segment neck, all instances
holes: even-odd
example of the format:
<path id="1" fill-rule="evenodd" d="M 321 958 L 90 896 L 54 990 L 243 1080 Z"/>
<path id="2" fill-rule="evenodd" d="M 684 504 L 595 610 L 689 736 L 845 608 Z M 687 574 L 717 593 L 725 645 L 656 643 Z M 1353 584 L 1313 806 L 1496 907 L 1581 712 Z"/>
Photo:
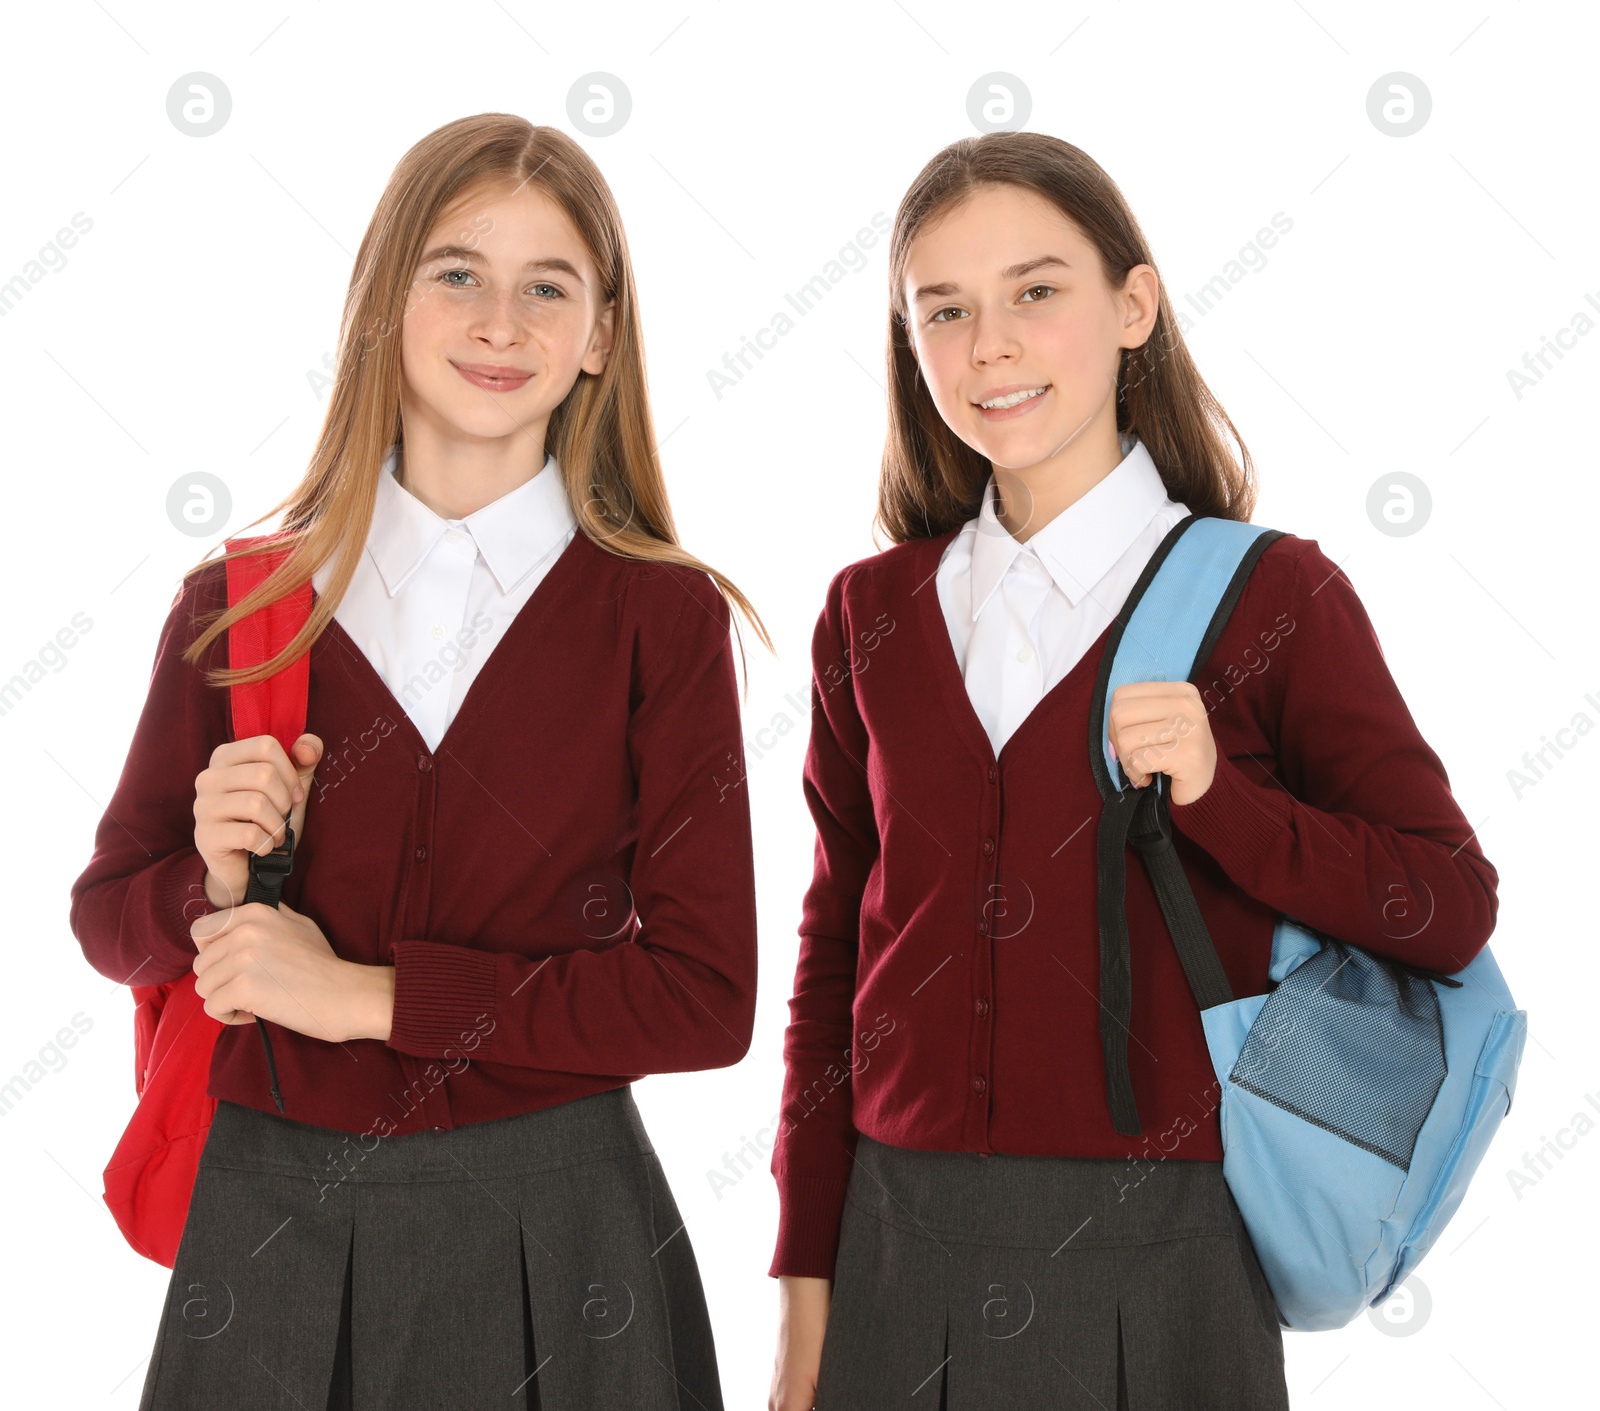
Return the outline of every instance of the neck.
<path id="1" fill-rule="evenodd" d="M 396 473 L 397 482 L 442 519 L 462 520 L 540 474 L 545 464 L 545 422 L 502 437 L 464 437 L 453 429 L 446 431 L 427 419 L 402 415 L 402 454 Z"/>
<path id="2" fill-rule="evenodd" d="M 1124 458 L 1114 423 L 1093 435 L 1075 436 L 1048 458 L 1028 467 L 1005 467 L 991 464 L 999 495 L 995 513 L 1000 524 L 1019 542 L 1026 542 L 1110 474 Z"/>

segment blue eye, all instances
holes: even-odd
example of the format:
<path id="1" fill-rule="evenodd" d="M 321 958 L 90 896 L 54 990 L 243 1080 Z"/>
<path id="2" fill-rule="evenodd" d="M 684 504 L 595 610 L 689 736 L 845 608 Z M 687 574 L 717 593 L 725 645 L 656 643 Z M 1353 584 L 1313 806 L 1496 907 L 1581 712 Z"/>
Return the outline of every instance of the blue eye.
<path id="1" fill-rule="evenodd" d="M 451 277 L 458 275 L 471 279 L 476 279 L 471 271 L 464 268 L 454 268 L 441 271 L 434 278 L 449 288 L 463 289 L 470 287 L 464 282 L 458 282 Z M 550 301 L 567 297 L 560 288 L 550 283 L 540 282 L 528 287 L 535 291 L 550 291 L 548 295 L 541 294 L 540 298 Z"/>

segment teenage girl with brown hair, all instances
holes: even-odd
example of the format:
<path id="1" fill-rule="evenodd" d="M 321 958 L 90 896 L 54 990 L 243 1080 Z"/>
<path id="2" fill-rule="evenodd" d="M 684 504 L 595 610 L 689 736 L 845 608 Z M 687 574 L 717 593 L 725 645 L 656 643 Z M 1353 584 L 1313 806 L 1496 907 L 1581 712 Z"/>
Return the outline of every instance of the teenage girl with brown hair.
<path id="1" fill-rule="evenodd" d="M 878 515 L 894 546 L 835 574 L 815 630 L 812 728 L 803 781 L 818 835 L 785 1043 L 786 1079 L 773 1169 L 780 1191 L 780 1331 L 770 1404 L 774 1411 L 897 1407 L 1263 1411 L 1288 1405 L 1280 1328 L 1273 1299 L 1222 1174 L 1216 1085 L 1198 1012 L 1144 867 L 1126 869 L 1133 994 L 1126 1053 L 1144 1134 L 1126 1137 L 1112 1125 L 1099 1014 L 1096 828 L 1102 802 L 1088 762 L 1090 706 L 1111 626 L 1162 539 L 1188 514 L 1248 520 L 1255 500 L 1248 452 L 1236 463 L 1222 433 L 1233 429 L 1191 360 L 1145 239 L 1116 184 L 1086 153 L 1044 133 L 1004 132 L 955 142 L 926 165 L 900 204 L 890 244 L 889 423 Z M 1396 687 L 1357 593 L 1313 540 L 1286 534 L 1263 551 L 1203 672 L 1220 690 L 1162 681 L 1118 686 L 1107 718 L 1108 737 L 1134 788 L 1166 773 L 1175 846 L 1236 994 L 1262 993 L 1280 912 L 1375 953 L 1448 973 L 1463 967 L 1493 931 L 1497 880 Z"/>

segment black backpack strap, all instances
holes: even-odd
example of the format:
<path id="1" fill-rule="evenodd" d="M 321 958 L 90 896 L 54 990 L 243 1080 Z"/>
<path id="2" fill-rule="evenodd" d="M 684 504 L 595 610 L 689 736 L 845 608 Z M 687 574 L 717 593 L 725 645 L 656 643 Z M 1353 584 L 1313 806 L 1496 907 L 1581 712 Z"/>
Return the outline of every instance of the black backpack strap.
<path id="1" fill-rule="evenodd" d="M 294 830 L 285 817 L 285 841 L 266 855 L 251 854 L 249 858 L 249 879 L 244 899 L 244 903 L 261 902 L 275 908 L 279 906 L 284 883 L 292 868 L 294 844 Z M 256 1021 L 264 1049 L 269 1075 L 270 1089 L 278 1114 L 285 1115 L 285 1105 L 281 1094 L 273 1049 L 265 1021 L 258 1015 Z"/>
<path id="2" fill-rule="evenodd" d="M 1119 761 L 1108 761 L 1105 717 L 1118 667 L 1141 658 L 1141 673 L 1127 679 L 1191 680 L 1210 655 L 1261 552 L 1282 532 L 1191 514 L 1174 525 L 1150 559 L 1110 629 L 1091 702 L 1088 742 L 1092 769 L 1104 803 L 1097 835 L 1098 920 L 1100 936 L 1100 1026 L 1108 1108 L 1116 1131 L 1133 1137 L 1142 1133 L 1128 1064 L 1131 1012 L 1131 955 L 1125 904 L 1127 846 L 1138 848 L 1198 1008 L 1205 1009 L 1235 998 L 1173 843 L 1166 776 L 1158 773 L 1144 788 L 1133 789 Z M 1168 636 L 1168 621 L 1141 622 L 1134 646 L 1125 652 L 1123 640 L 1139 606 L 1165 567 L 1164 602 L 1181 604 L 1187 615 L 1180 631 Z M 1201 523 L 1206 526 L 1189 547 L 1195 552 L 1172 556 L 1184 535 Z M 1215 607 L 1206 614 L 1208 590 Z"/>

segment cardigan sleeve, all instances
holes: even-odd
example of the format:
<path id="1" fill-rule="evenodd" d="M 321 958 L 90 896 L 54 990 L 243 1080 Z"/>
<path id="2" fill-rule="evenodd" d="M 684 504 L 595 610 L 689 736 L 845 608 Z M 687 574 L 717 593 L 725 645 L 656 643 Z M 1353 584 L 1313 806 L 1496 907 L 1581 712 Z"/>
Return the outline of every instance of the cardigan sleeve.
<path id="1" fill-rule="evenodd" d="M 216 910 L 204 893 L 205 862 L 194 846 L 195 777 L 207 767 L 213 750 L 230 737 L 226 692 L 206 683 L 203 670 L 226 665 L 226 638 L 219 637 L 200 665 L 184 661 L 183 653 L 205 624 L 195 618 L 226 606 L 223 570 L 209 567 L 185 582 L 161 630 L 148 690 L 118 783 L 98 825 L 91 859 L 70 890 L 69 926 L 94 970 L 119 983 L 144 986 L 174 981 L 188 972 L 197 951 L 188 930 L 194 919 Z"/>
<path id="2" fill-rule="evenodd" d="M 801 941 L 783 1046 L 785 1071 L 778 1136 L 770 1165 L 779 1192 L 779 1228 L 769 1276 L 833 1277 L 842 1214 L 857 1140 L 852 1114 L 852 1034 L 862 896 L 881 845 L 865 766 L 869 741 L 855 695 L 844 594 L 848 568 L 833 578 L 812 641 L 811 733 L 803 772 L 803 791 L 815 826 L 814 873 L 802 904 Z"/>
<path id="3" fill-rule="evenodd" d="M 747 1053 L 754 1026 L 757 960 L 753 849 L 728 604 L 706 573 L 667 568 L 683 592 L 639 594 L 666 607 L 641 626 L 626 746 L 636 782 L 637 844 L 628 881 L 640 927 L 630 939 L 607 947 L 531 957 L 419 939 L 397 939 L 388 950 L 396 971 L 390 1048 L 419 1057 L 444 1057 L 476 1030 L 485 1035 L 473 1052 L 482 1061 L 585 1074 L 645 1074 L 731 1066 Z"/>
<path id="4" fill-rule="evenodd" d="M 1444 973 L 1459 972 L 1487 943 L 1496 921 L 1498 877 L 1451 793 L 1445 768 L 1421 735 L 1387 667 L 1377 635 L 1352 585 L 1313 540 L 1304 540 L 1295 562 L 1283 673 L 1277 685 L 1275 733 L 1281 781 L 1253 758 L 1230 759 L 1219 747 L 1214 781 L 1197 800 L 1169 807 L 1174 827 L 1204 848 L 1244 892 L 1282 913 L 1374 954 Z"/>

